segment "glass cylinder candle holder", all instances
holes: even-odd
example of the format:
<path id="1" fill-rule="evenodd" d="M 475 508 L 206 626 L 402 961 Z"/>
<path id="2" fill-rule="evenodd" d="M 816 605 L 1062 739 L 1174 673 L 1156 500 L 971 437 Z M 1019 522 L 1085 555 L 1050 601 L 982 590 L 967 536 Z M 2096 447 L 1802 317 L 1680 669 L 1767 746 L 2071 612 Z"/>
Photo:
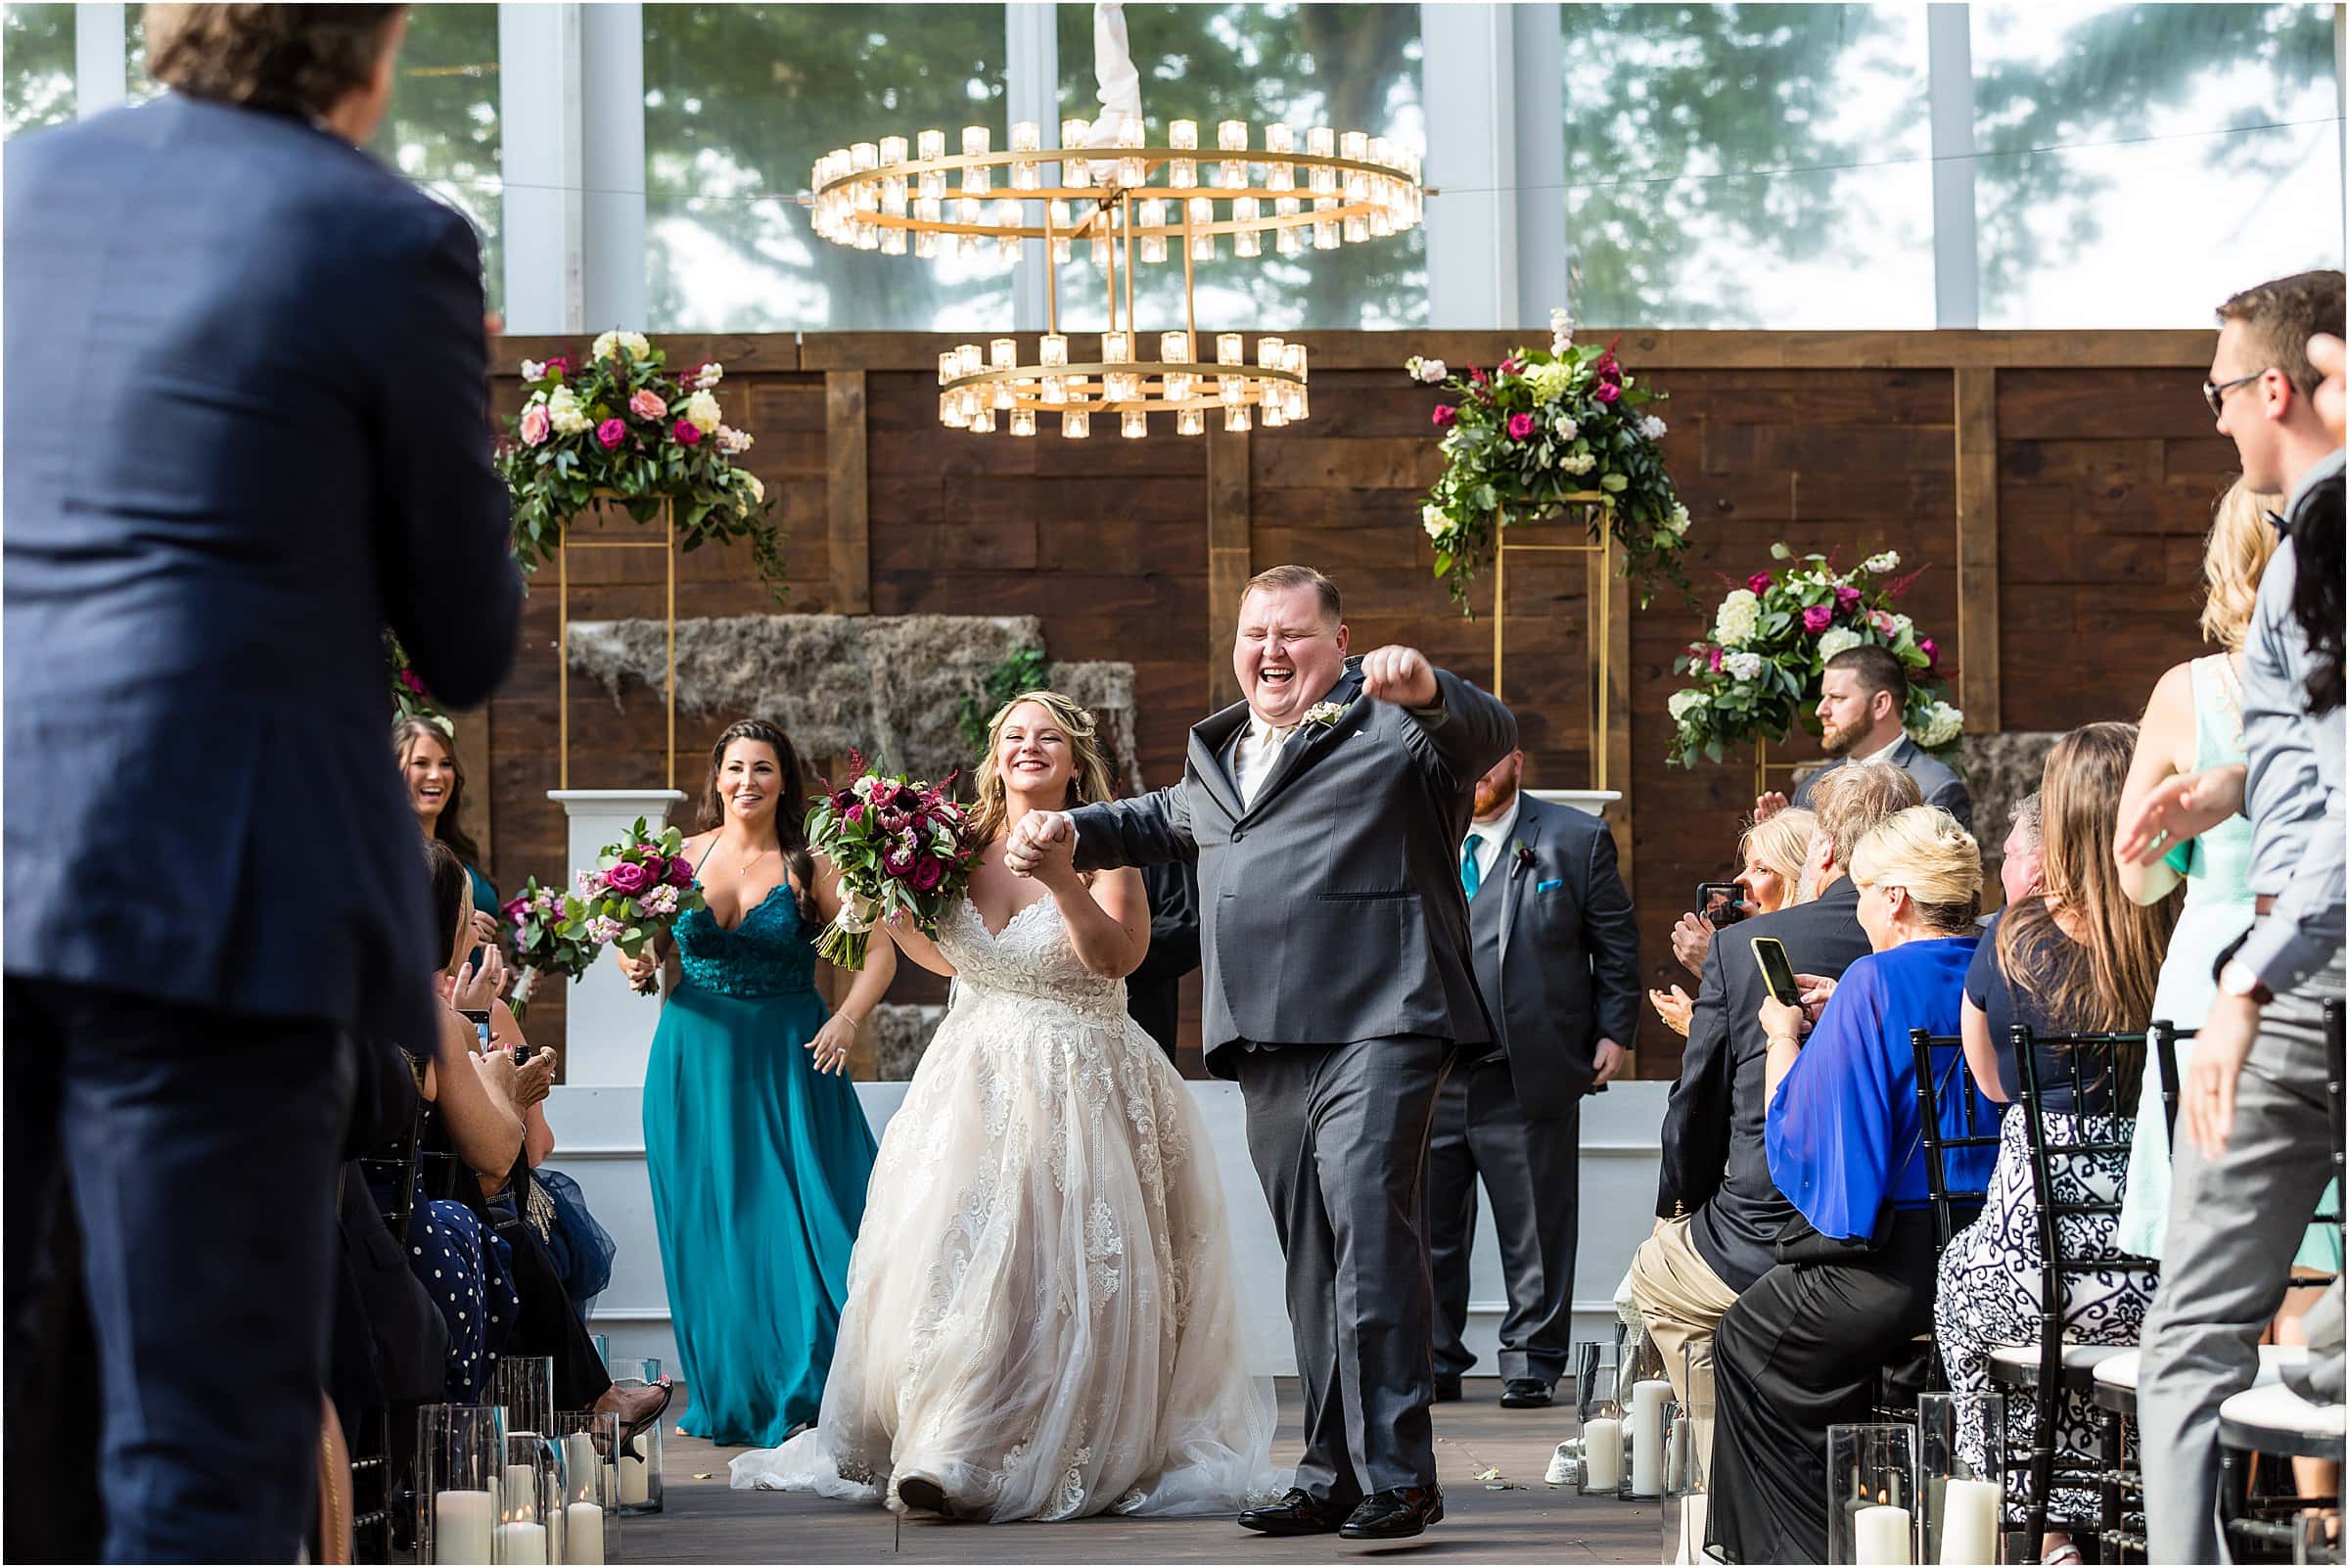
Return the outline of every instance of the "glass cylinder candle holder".
<path id="1" fill-rule="evenodd" d="M 1712 1415 L 1710 1405 L 1676 1405 L 1669 1407 L 1670 1419 L 1666 1440 L 1661 1509 L 1663 1532 L 1662 1561 L 1676 1566 L 1709 1561 L 1705 1548 L 1708 1507 L 1705 1450 L 1699 1441 L 1700 1430 L 1710 1430 Z"/>
<path id="2" fill-rule="evenodd" d="M 1202 410 L 1195 408 L 1184 408 L 1177 412 L 1177 430 L 1179 435 L 1192 436 L 1204 434 L 1204 415 Z"/>
<path id="3" fill-rule="evenodd" d="M 1089 414 L 1086 410 L 1071 409 L 1062 414 L 1062 435 L 1064 438 L 1077 439 L 1086 438 L 1089 435 Z"/>
<path id="4" fill-rule="evenodd" d="M 1082 156 L 1087 144 L 1089 122 L 1081 115 L 1064 118 L 1061 127 L 1061 182 L 1065 187 L 1082 188 L 1090 185 L 1091 175 L 1089 160 Z"/>
<path id="5" fill-rule="evenodd" d="M 1244 403 L 1236 403 L 1225 407 L 1224 414 L 1224 429 L 1230 433 L 1243 433 L 1249 431 L 1252 422 L 1250 411 Z"/>
<path id="6" fill-rule="evenodd" d="M 1577 1479 L 1578 1490 L 1587 1495 L 1619 1496 L 1625 1479 L 1626 1438 L 1620 1401 L 1616 1344 L 1604 1341 L 1583 1341 L 1573 1345 L 1572 1372 L 1583 1457 Z"/>
<path id="7" fill-rule="evenodd" d="M 1008 416 L 1008 431 L 1013 437 L 1032 438 L 1036 433 L 1036 415 L 1033 409 L 1013 408 Z"/>
<path id="8" fill-rule="evenodd" d="M 550 1422 L 549 1440 L 554 1444 L 559 1461 L 561 1537 L 560 1559 L 567 1564 L 603 1564 L 617 1555 L 619 1520 L 618 1482 L 615 1462 L 620 1429 L 617 1414 L 588 1411 L 556 1412 Z"/>
<path id="9" fill-rule="evenodd" d="M 503 1413 L 498 1406 L 427 1405 L 418 1411 L 416 1534 L 420 1563 L 483 1564 L 491 1562 L 506 1449 Z"/>
<path id="10" fill-rule="evenodd" d="M 1828 1564 L 1909 1565 L 1915 1560 L 1914 1526 L 1917 1428 L 1911 1424 L 1841 1424 L 1828 1427 L 1827 1501 L 1828 1505 Z"/>
<path id="11" fill-rule="evenodd" d="M 560 1491 L 544 1439 L 537 1431 L 509 1431 L 499 1491 L 497 1521 L 491 1561 L 539 1568 L 560 1559 L 559 1527 L 550 1523 L 558 1508 Z"/>
<path id="12" fill-rule="evenodd" d="M 659 1513 L 664 1507 L 662 1424 L 657 1420 L 620 1450 L 618 1460 L 618 1497 L 622 1513 Z M 615 1386 L 623 1389 L 645 1388 L 661 1381 L 661 1361 L 655 1357 L 626 1361 L 613 1368 Z M 983 407 L 969 422 L 974 434 L 992 430 L 992 412 Z M 967 346 L 975 362 L 976 346 Z"/>
<path id="13" fill-rule="evenodd" d="M 499 1356 L 495 1361 L 490 1381 L 489 1401 L 505 1409 L 505 1425 L 508 1432 L 543 1432 L 554 1407 L 552 1357 Z"/>
<path id="14" fill-rule="evenodd" d="M 2001 1563 L 2006 1404 L 2004 1395 L 1941 1393 L 1920 1394 L 1918 1405 L 1918 1495 L 1922 1558 L 1924 1562 L 1974 1565 Z M 1963 1455 L 1966 1449 L 1981 1454 L 1977 1465 Z"/>
<path id="15" fill-rule="evenodd" d="M 1147 420 L 1145 412 L 1138 409 L 1129 409 L 1123 412 L 1121 423 L 1121 435 L 1128 438 L 1140 438 L 1147 436 Z"/>
<path id="16" fill-rule="evenodd" d="M 1653 1500 L 1663 1495 L 1671 1430 L 1676 1410 L 1671 1382 L 1660 1376 L 1640 1376 L 1629 1368 L 1621 1371 L 1622 1407 L 1630 1458 L 1624 1472 L 1621 1496 L 1627 1499 Z"/>

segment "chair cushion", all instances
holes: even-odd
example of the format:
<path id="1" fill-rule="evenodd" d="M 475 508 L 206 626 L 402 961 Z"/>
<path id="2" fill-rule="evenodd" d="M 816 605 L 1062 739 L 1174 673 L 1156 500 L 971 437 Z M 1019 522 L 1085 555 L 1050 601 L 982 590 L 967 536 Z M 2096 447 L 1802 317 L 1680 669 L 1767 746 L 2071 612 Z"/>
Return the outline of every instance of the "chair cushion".
<path id="1" fill-rule="evenodd" d="M 2280 1381 L 2256 1385 L 2224 1401 L 2220 1408 L 2221 1419 L 2250 1428 L 2274 1432 L 2339 1439 L 2349 1434 L 2349 1407 L 2341 1405 L 2318 1405 L 2305 1400 Z"/>
<path id="2" fill-rule="evenodd" d="M 2000 1346 L 1991 1353 L 1993 1373 L 2007 1378 L 2036 1376 L 2042 1351 L 2037 1344 Z M 2115 1357 L 2135 1354 L 2134 1347 L 2119 1345 L 2066 1344 L 2061 1347 L 2061 1367 L 2068 1372 L 2091 1371 Z"/>
<path id="3" fill-rule="evenodd" d="M 2096 1363 L 2092 1374 L 2098 1385 L 2135 1390 L 2139 1385 L 2141 1354 L 2132 1348 L 2123 1354 L 2106 1358 Z M 2306 1362 L 2306 1346 L 2260 1345 L 2259 1363 L 2253 1387 L 2265 1386 L 2279 1381 L 2283 1366 Z"/>

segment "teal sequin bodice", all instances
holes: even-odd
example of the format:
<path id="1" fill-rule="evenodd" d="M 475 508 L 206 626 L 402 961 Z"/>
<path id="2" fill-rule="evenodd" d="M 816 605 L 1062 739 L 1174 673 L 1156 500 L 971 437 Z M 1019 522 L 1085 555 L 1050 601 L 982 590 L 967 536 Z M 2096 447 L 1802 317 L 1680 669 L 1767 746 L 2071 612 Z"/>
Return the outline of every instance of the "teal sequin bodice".
<path id="1" fill-rule="evenodd" d="M 673 931 L 685 979 L 696 987 L 732 996 L 759 997 L 812 991 L 815 955 L 802 925 L 798 905 L 788 884 L 780 884 L 745 915 L 739 927 L 724 929 L 706 908 L 689 911 L 677 919 Z"/>

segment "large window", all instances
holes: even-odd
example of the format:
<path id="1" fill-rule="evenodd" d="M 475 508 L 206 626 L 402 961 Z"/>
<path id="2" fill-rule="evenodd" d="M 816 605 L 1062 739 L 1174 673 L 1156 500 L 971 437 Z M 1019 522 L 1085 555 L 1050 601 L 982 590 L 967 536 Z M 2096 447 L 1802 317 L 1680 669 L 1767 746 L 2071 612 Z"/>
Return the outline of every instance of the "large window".
<path id="1" fill-rule="evenodd" d="M 71 120 L 75 115 L 75 7 L 70 4 L 10 4 L 0 18 L 0 132 L 8 136 Z"/>
<path id="2" fill-rule="evenodd" d="M 495 4 L 448 3 L 411 6 L 391 111 L 368 150 L 469 218 L 480 239 L 487 299 L 492 310 L 501 307 L 504 289 L 498 9 Z"/>
<path id="3" fill-rule="evenodd" d="M 939 127 L 954 140 L 963 124 L 1004 124 L 1005 14 L 1001 4 L 866 4 L 858 5 L 649 5 L 643 8 L 649 322 L 652 330 L 758 331 L 869 328 L 957 330 L 1008 329 L 1012 319 L 1012 270 L 992 257 L 960 265 L 852 252 L 814 238 L 799 201 L 816 156 L 858 141 Z"/>
<path id="4" fill-rule="evenodd" d="M 1983 327 L 2134 327 L 2208 325 L 2212 305 L 2247 283 L 2311 266 L 2341 266 L 2342 176 L 2332 6 L 2306 4 L 2047 5 L 2038 0 L 1999 0 L 1970 7 Z"/>
<path id="5" fill-rule="evenodd" d="M 1299 135 L 1317 125 L 1380 135 L 1424 152 L 1427 137 L 1420 103 L 1421 7 L 1401 5 L 1274 2 L 1244 4 L 1128 4 L 1125 11 L 1130 52 L 1141 74 L 1141 101 L 1151 143 L 1164 146 L 1169 120 L 1194 119 L 1211 147 L 1217 122 L 1229 117 L 1251 123 L 1251 146 L 1261 148 L 1264 124 L 1284 121 Z M 1219 260 L 1198 265 L 1199 329 L 1392 328 L 1425 323 L 1427 310 L 1424 230 L 1294 257 L 1237 258 L 1226 241 Z M 1059 103 L 1062 117 L 1098 115 L 1091 5 L 1063 3 L 1058 9 Z M 1168 262 L 1142 267 L 1136 282 L 1136 324 L 1144 333 L 1181 327 L 1181 256 L 1172 246 Z M 1100 270 L 1082 257 L 1060 270 L 1063 324 L 1082 331 L 1105 326 L 1105 284 Z"/>
<path id="6" fill-rule="evenodd" d="M 1887 5 L 1567 5 L 1562 8 L 1568 287 L 1576 315 L 1587 322 L 1667 327 L 1922 328 L 1934 325 L 1932 201 L 1924 9 Z"/>

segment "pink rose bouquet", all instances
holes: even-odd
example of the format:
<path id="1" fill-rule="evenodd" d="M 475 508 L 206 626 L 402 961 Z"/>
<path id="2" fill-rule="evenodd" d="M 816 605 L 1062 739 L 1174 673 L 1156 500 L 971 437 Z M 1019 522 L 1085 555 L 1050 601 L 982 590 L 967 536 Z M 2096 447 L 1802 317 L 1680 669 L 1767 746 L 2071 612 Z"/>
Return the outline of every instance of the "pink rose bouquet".
<path id="1" fill-rule="evenodd" d="M 533 878 L 527 881 L 520 893 L 501 907 L 512 933 L 520 975 L 510 998 L 518 1017 L 524 1014 L 541 975 L 552 973 L 570 981 L 585 973 L 600 949 L 585 938 L 586 913 L 583 899 L 555 888 L 543 887 Z"/>
<path id="2" fill-rule="evenodd" d="M 640 817 L 621 842 L 604 848 L 596 871 L 580 873 L 575 899 L 576 928 L 593 949 L 613 946 L 633 958 L 689 910 L 706 907 L 706 900 L 694 880 L 690 863 L 682 855 L 682 833 L 672 825 L 654 835 Z M 649 979 L 635 987 L 640 993 L 650 993 L 655 985 Z"/>
<path id="3" fill-rule="evenodd" d="M 931 936 L 953 899 L 962 893 L 980 853 L 966 812 L 950 799 L 954 774 L 936 786 L 864 770 L 845 788 L 834 790 L 828 780 L 806 818 L 807 844 L 832 861 L 840 876 L 842 911 L 816 941 L 817 954 L 848 970 L 862 968 L 873 923 L 904 917 Z M 862 769 L 863 760 L 852 752 L 851 764 Z"/>

